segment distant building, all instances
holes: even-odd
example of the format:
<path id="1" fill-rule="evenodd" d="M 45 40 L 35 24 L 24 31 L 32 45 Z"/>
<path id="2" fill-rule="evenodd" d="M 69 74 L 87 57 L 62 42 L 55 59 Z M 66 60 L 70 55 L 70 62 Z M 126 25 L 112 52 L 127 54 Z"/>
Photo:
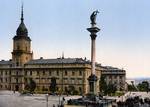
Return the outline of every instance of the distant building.
<path id="1" fill-rule="evenodd" d="M 36 82 L 36 87 L 35 91 L 39 93 L 50 92 L 50 88 L 51 78 L 55 77 L 56 78 L 57 88 L 57 92 L 64 93 L 74 90 L 80 94 L 85 94 L 88 92 L 89 86 L 88 80 L 87 80 L 91 73 L 91 62 L 85 59 L 79 58 L 67 58 L 61 57 L 63 58 L 49 59 L 43 59 L 42 57 L 39 59 L 33 59 L 33 52 L 31 52 L 31 40 L 29 36 L 28 35 L 28 31 L 24 23 L 23 13 L 23 9 L 22 7 L 21 18 L 21 22 L 16 32 L 16 36 L 14 36 L 13 40 L 13 44 L 12 59 L 8 61 L 4 61 L 4 60 L 0 61 L 0 90 L 13 90 L 22 91 L 31 78 L 33 80 Z M 117 68 L 109 67 L 104 67 L 100 65 L 96 64 L 96 74 L 99 80 L 100 80 L 101 75 L 105 75 L 107 84 L 111 82 L 116 84 L 118 90 L 124 90 L 126 72 L 123 70 Z M 99 90 L 99 84 L 97 84 L 97 90 Z"/>
<path id="2" fill-rule="evenodd" d="M 126 90 L 125 89 L 126 75 L 126 71 L 122 69 L 114 68 L 116 67 L 107 66 L 103 66 L 101 67 L 102 71 L 101 69 L 101 75 L 105 77 L 105 80 L 107 85 L 110 84 L 116 85 L 117 90 L 120 91 Z"/>

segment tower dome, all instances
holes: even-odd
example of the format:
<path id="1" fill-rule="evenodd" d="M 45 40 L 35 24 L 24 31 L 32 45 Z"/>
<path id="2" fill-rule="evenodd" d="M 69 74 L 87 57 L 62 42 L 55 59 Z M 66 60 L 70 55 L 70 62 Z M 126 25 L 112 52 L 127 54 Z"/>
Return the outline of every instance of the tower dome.
<path id="1" fill-rule="evenodd" d="M 24 23 L 23 12 L 23 7 L 22 5 L 21 18 L 21 22 L 18 28 L 17 29 L 16 33 L 17 35 L 26 36 L 28 35 L 28 31 Z"/>

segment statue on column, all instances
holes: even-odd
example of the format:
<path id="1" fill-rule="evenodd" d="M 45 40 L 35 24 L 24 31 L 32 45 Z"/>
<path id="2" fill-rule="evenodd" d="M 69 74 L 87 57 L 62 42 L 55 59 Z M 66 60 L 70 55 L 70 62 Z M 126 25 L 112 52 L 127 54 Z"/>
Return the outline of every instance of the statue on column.
<path id="1" fill-rule="evenodd" d="M 94 25 L 96 24 L 96 17 L 98 12 L 99 14 L 99 11 L 97 10 L 93 12 L 90 17 L 91 21 L 91 24 Z"/>

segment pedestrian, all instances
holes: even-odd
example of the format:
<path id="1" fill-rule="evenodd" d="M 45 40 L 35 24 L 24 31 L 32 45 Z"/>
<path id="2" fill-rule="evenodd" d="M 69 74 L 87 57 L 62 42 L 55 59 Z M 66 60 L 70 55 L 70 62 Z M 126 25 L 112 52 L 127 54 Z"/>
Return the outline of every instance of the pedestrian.
<path id="1" fill-rule="evenodd" d="M 63 96 L 63 101 L 65 101 L 65 98 Z"/>

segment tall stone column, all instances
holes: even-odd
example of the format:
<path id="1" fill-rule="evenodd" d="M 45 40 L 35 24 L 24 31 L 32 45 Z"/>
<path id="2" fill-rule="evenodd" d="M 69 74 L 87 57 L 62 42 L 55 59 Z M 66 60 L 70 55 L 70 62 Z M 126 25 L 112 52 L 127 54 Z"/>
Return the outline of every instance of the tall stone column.
<path id="1" fill-rule="evenodd" d="M 88 79 L 89 83 L 89 93 L 93 94 L 97 94 L 97 87 L 96 89 L 97 85 L 97 81 L 98 79 L 95 73 L 95 68 L 96 54 L 96 40 L 97 34 L 95 34 L 101 30 L 97 27 L 96 26 L 96 21 L 95 23 L 96 19 L 96 16 L 98 12 L 99 11 L 94 11 L 91 16 L 90 19 L 91 17 L 91 27 L 86 29 L 90 32 L 91 42 L 91 74 Z"/>

